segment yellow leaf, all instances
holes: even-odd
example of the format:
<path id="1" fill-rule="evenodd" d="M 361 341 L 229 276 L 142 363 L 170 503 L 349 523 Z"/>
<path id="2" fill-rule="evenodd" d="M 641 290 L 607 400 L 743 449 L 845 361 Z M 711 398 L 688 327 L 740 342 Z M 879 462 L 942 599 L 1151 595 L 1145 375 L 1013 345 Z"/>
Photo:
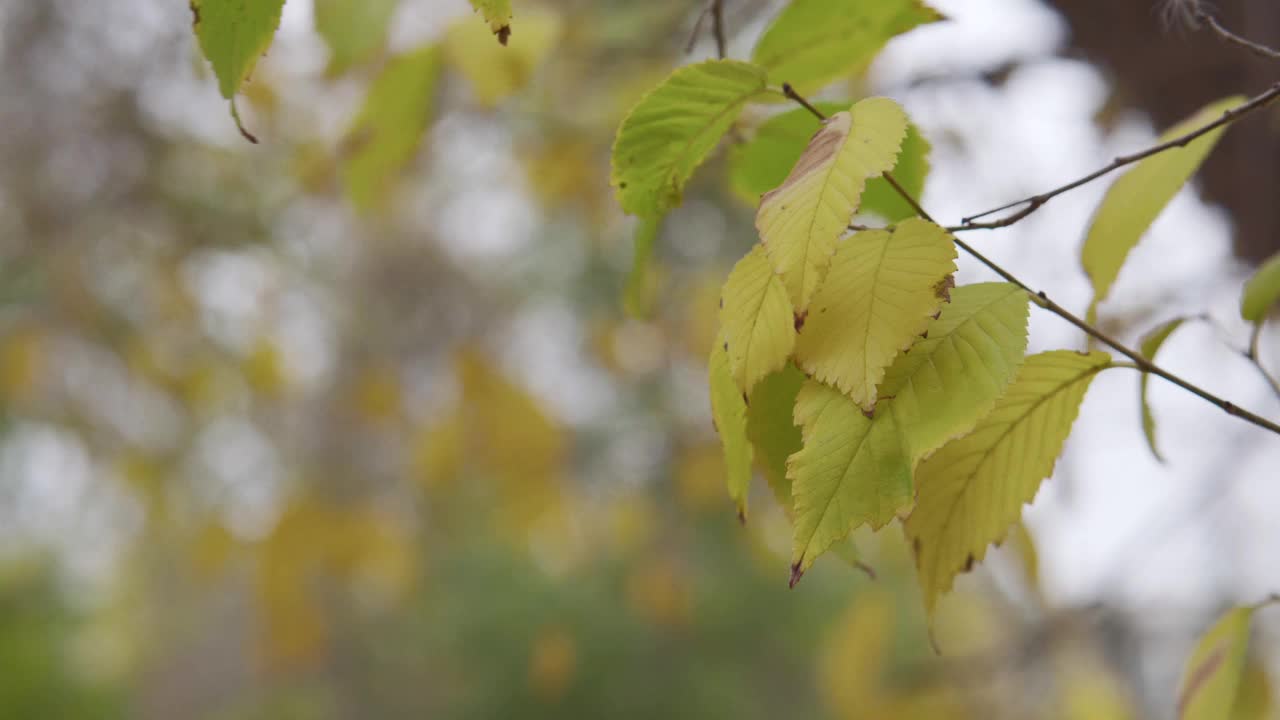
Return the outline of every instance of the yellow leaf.
<path id="1" fill-rule="evenodd" d="M 761 245 L 757 245 L 735 265 L 722 291 L 720 317 L 728 347 L 727 351 L 733 378 L 741 392 L 748 395 L 759 380 L 784 366 L 795 344 L 796 335 L 792 310 L 785 288 L 769 262 Z"/>
<path id="2" fill-rule="evenodd" d="M 511 34 L 510 24 L 512 17 L 511 0 L 470 0 L 473 10 L 480 12 L 491 31 L 502 45 L 507 45 Z M 524 25 L 522 20 L 522 31 Z"/>
<path id="3" fill-rule="evenodd" d="M 746 401 L 733 379 L 724 342 L 720 340 L 715 343 L 708 364 L 712 417 L 723 447 L 729 494 L 736 504 L 740 518 L 745 520 L 748 492 L 751 476 L 752 448 L 747 437 Z"/>
<path id="4" fill-rule="evenodd" d="M 1095 315 L 1097 305 L 1106 298 L 1127 256 L 1160 213 L 1195 172 L 1213 148 L 1225 127 L 1218 127 L 1183 146 L 1173 148 L 1139 161 L 1110 187 L 1095 214 L 1082 250 L 1082 263 L 1094 286 L 1094 297 L 1089 309 L 1090 319 Z M 1188 133 L 1222 116 L 1223 112 L 1242 103 L 1244 97 L 1234 96 L 1210 104 L 1185 121 L 1163 133 L 1159 141 L 1165 142 Z"/>
<path id="5" fill-rule="evenodd" d="M 1225 613 L 1200 639 L 1185 668 L 1180 685 L 1177 707 L 1179 720 L 1214 720 L 1227 717 L 1235 700 L 1248 646 L 1250 624 L 1256 607 L 1237 607 Z"/>
<path id="6" fill-rule="evenodd" d="M 561 698 L 571 685 L 575 675 L 577 658 L 576 645 L 571 635 L 563 627 L 542 628 L 535 639 L 529 663 L 528 681 L 533 693 L 545 702 L 552 702 Z"/>
<path id="7" fill-rule="evenodd" d="M 804 320 L 795 349 L 797 364 L 815 379 L 837 386 L 866 411 L 874 408 L 878 387 L 894 357 L 914 343 L 948 298 L 956 251 L 949 234 L 933 223 L 913 218 L 898 225 L 894 230 L 861 231 L 840 244 L 825 282 L 821 285 Z"/>
<path id="8" fill-rule="evenodd" d="M 956 575 L 969 569 L 984 557 L 988 544 L 1001 542 L 1011 525 L 1019 518 L 1022 505 L 1033 499 L 1043 479 L 1049 476 L 1078 412 L 1078 408 L 1093 377 L 1110 364 L 1110 356 L 1101 352 L 1083 354 L 1071 351 L 1051 351 L 1028 357 L 1013 384 L 971 433 L 943 446 L 916 470 L 917 501 L 904 526 L 913 548 L 926 609 L 932 617 L 938 596 L 950 588 Z"/>
<path id="9" fill-rule="evenodd" d="M 854 104 L 850 110 L 833 115 L 824 122 L 782 184 L 762 197 L 755 224 L 773 265 L 780 273 L 796 312 L 805 312 L 835 249 L 837 239 L 843 234 L 857 209 L 867 180 L 893 168 L 906 132 L 907 120 L 901 108 L 888 98 L 869 98 Z"/>
<path id="10" fill-rule="evenodd" d="M 505 47 L 495 44 L 486 31 L 485 27 L 467 19 L 458 22 L 447 31 L 442 44 L 446 59 L 469 81 L 479 105 L 492 108 L 500 101 L 527 86 L 531 79 L 555 46 L 561 29 L 560 17 L 555 13 L 530 7 L 521 17 L 520 32 L 512 35 L 509 43 Z"/>

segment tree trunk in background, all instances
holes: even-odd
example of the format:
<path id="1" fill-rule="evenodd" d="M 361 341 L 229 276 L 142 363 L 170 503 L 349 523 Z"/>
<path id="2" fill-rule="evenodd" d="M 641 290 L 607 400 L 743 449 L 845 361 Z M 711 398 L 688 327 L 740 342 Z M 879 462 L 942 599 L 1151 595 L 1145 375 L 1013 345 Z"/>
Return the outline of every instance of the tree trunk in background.
<path id="1" fill-rule="evenodd" d="M 1051 0 L 1071 27 L 1070 52 L 1094 62 L 1112 77 L 1121 105 L 1136 107 L 1149 113 L 1158 128 L 1168 127 L 1211 101 L 1233 93 L 1258 94 L 1280 78 L 1280 63 L 1259 59 L 1241 48 L 1224 43 L 1207 29 L 1198 31 L 1180 27 L 1166 27 L 1156 0 Z M 1228 208 L 1234 224 L 1234 247 L 1239 258 L 1255 263 L 1280 250 L 1280 113 L 1265 109 L 1261 115 L 1243 120 L 1225 134 L 1200 175 L 1205 199 Z M 1228 30 L 1271 47 L 1280 47 L 1280 0 L 1222 0 L 1211 7 Z"/>

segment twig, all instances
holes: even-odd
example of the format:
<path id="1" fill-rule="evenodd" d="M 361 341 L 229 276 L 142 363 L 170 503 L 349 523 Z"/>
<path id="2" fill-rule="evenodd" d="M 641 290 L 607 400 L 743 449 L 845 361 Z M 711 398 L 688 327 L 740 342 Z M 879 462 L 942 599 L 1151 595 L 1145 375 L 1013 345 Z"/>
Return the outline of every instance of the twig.
<path id="1" fill-rule="evenodd" d="M 695 20 L 695 24 L 685 48 L 685 53 L 691 53 L 702 30 L 703 24 L 709 15 L 712 20 L 712 31 L 716 46 L 718 58 L 723 59 L 727 58 L 727 42 L 724 28 L 723 9 L 724 0 L 711 0 L 711 2 L 702 9 Z"/>
<path id="2" fill-rule="evenodd" d="M 1037 210 L 1052 198 L 1086 184 L 1117 169 L 1173 148 L 1185 146 L 1197 138 L 1217 128 L 1232 122 L 1275 101 L 1280 98 L 1280 81 L 1264 92 L 1254 97 L 1242 105 L 1223 112 L 1222 116 L 1197 129 L 1139 152 L 1117 157 L 1109 164 L 1078 179 L 1048 191 L 1012 202 L 962 219 L 960 224 L 945 228 L 951 232 L 1001 228 L 1014 224 Z M 997 213 L 1020 206 L 1024 206 L 1002 219 L 986 222 L 974 222 L 979 219 Z"/>
<path id="3" fill-rule="evenodd" d="M 1235 34 L 1223 27 L 1215 17 L 1198 7 L 1193 14 L 1196 21 L 1206 23 L 1213 32 L 1226 42 L 1237 45 L 1265 59 L 1280 60 L 1280 53 L 1264 45 L 1254 42 Z"/>
<path id="4" fill-rule="evenodd" d="M 1055 314 L 1131 360 L 1140 371 L 1156 375 L 1172 383 L 1218 407 L 1229 415 L 1237 417 L 1280 436 L 1280 426 L 1209 392 L 1190 382 L 1156 365 L 1135 350 L 1129 348 L 1050 299 L 1044 291 L 1035 291 L 1009 272 L 958 238 L 952 237 L 957 246 L 1004 279 L 1025 291 L 1038 306 Z M 931 217 L 910 194 L 887 172 L 882 175 L 895 190 L 923 219 L 933 222 Z M 782 85 L 783 93 L 803 106 L 820 119 L 825 119 L 825 115 L 801 96 L 788 83 Z M 1280 82 L 1270 92 L 1280 96 Z M 1200 134 L 1208 130 L 1201 129 Z"/>
<path id="5" fill-rule="evenodd" d="M 724 0 L 712 0 L 710 8 L 713 32 L 717 49 L 717 54 L 720 59 L 725 59 L 727 56 L 727 43 L 724 29 L 723 10 L 723 4 Z"/>

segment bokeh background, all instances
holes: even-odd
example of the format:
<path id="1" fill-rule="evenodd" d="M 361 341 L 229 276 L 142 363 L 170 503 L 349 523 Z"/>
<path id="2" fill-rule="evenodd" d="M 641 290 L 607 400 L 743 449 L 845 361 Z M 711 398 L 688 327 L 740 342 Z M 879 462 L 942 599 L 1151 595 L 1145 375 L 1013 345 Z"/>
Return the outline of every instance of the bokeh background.
<path id="1" fill-rule="evenodd" d="M 942 605 L 932 651 L 910 561 L 896 530 L 857 537 L 875 579 L 835 558 L 823 559 L 795 590 L 787 590 L 789 526 L 761 483 L 744 527 L 728 501 L 704 383 L 720 283 L 753 241 L 752 208 L 727 187 L 723 151 L 704 168 L 659 232 L 648 275 L 632 277 L 634 221 L 618 211 L 606 178 L 612 133 L 632 103 L 677 65 L 715 54 L 706 31 L 685 51 L 702 3 L 671 0 L 517 0 L 511 48 L 501 49 L 463 0 L 289 0 L 274 44 L 238 104 L 259 145 L 242 140 L 192 39 L 186 4 L 148 0 L 0 0 L 0 718 L 480 718 L 499 717 L 1170 718 L 1181 667 L 1196 637 L 1222 608 L 1280 591 L 1280 441 L 1170 386 L 1152 385 L 1166 464 L 1155 462 L 1141 439 L 1134 373 L 1106 372 L 1094 384 L 1059 468 L 1007 542 Z M 1147 1 L 936 0 L 950 20 L 896 39 L 866 71 L 826 95 L 888 94 L 903 103 L 934 146 L 924 205 L 945 222 L 1058 184 L 1152 141 L 1158 130 L 1216 98 L 1269 86 L 1276 71 L 1166 18 Z M 1272 110 L 1231 128 L 1201 180 L 1167 210 L 1131 259 L 1102 315 L 1103 326 L 1129 340 L 1173 315 L 1210 313 L 1165 345 L 1166 366 L 1262 414 L 1280 418 L 1280 403 L 1238 352 L 1249 336 L 1234 307 L 1249 264 L 1280 249 L 1280 117 Z M 1019 225 L 970 240 L 1067 307 L 1083 308 L 1090 292 L 1076 257 L 1091 212 L 1106 186 L 1100 182 L 1058 199 Z M 1280 667 L 1280 610 L 1260 612 L 1236 718 L 1276 718 L 1270 685 Z M 779 2 L 726 0 L 731 56 L 745 57 Z M 1261 42 L 1280 40 L 1280 10 L 1268 0 L 1222 4 L 1226 24 Z M 1031 348 L 1084 347 L 1084 337 L 1052 316 L 1033 314 Z M 1280 331 L 1262 335 L 1263 361 L 1280 368 Z M 962 258 L 961 282 L 989 278 Z"/>

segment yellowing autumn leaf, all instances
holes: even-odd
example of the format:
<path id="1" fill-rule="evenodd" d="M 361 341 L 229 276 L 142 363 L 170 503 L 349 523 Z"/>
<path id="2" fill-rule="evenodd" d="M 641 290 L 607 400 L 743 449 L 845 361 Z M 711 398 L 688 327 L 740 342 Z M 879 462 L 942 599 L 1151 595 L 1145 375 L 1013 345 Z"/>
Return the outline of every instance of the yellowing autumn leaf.
<path id="1" fill-rule="evenodd" d="M 866 524 L 878 529 L 911 504 L 912 480 L 909 453 L 902 433 L 892 413 L 881 413 L 870 419 L 854 402 L 834 388 L 809 379 L 801 389 L 796 402 L 795 421 L 802 426 L 803 448 L 788 460 L 788 476 L 791 480 L 795 516 L 791 584 L 795 584 L 818 556 L 859 526 Z"/>
<path id="2" fill-rule="evenodd" d="M 1082 250 L 1082 263 L 1093 284 L 1094 298 L 1089 309 L 1090 319 L 1095 314 L 1097 305 L 1106 298 L 1128 255 L 1160 213 L 1195 172 L 1213 148 L 1224 127 L 1219 127 L 1200 136 L 1183 147 L 1175 147 L 1140 161 L 1111 186 L 1095 214 Z M 1186 134 L 1221 117 L 1223 112 L 1242 103 L 1245 98 L 1234 96 L 1208 105 L 1190 118 L 1162 134 L 1160 141 L 1165 142 Z"/>
<path id="3" fill-rule="evenodd" d="M 1233 705 L 1245 661 L 1251 620 L 1256 607 L 1238 607 L 1227 612 L 1201 637 L 1184 670 L 1178 695 L 1177 712 L 1179 720 L 1213 720 L 1228 717 Z"/>
<path id="4" fill-rule="evenodd" d="M 892 229 L 859 232 L 838 245 L 826 279 L 813 297 L 794 350 L 798 365 L 814 378 L 836 386 L 865 410 L 871 410 L 877 400 L 877 388 L 894 357 L 912 345 L 946 301 L 955 269 L 956 250 L 950 236 L 938 225 L 914 217 Z"/>
<path id="5" fill-rule="evenodd" d="M 893 168 L 907 129 L 906 115 L 896 103 L 886 98 L 869 98 L 854 104 L 849 111 L 835 114 L 824 122 L 782 184 L 762 197 L 755 224 L 772 263 L 782 276 L 792 303 L 797 312 L 804 312 L 818 286 L 835 250 L 838 238 L 843 234 L 857 209 L 867 180 Z"/>
<path id="6" fill-rule="evenodd" d="M 750 64 L 731 60 L 714 60 L 680 68 L 638 102 L 622 123 L 613 147 L 611 181 L 623 210 L 630 214 L 655 217 L 680 204 L 684 185 L 734 122 L 747 101 L 766 90 L 764 71 Z"/>
<path id="7" fill-rule="evenodd" d="M 740 391 L 747 394 L 760 379 L 784 366 L 795 344 L 796 336 L 792 308 L 781 280 L 775 273 L 761 245 L 756 245 L 732 270 L 722 292 L 720 314 L 732 375 Z"/>
<path id="8" fill-rule="evenodd" d="M 485 107 L 491 107 L 526 86 L 555 46 L 561 30 L 560 16 L 556 13 L 531 7 L 521 15 L 520 33 L 513 35 L 505 47 L 494 43 L 484 27 L 467 18 L 456 23 L 448 29 L 442 41 L 442 49 L 446 58 L 468 81 L 479 104 Z"/>
<path id="9" fill-rule="evenodd" d="M 512 17 L 511 0 L 470 0 L 473 10 L 481 13 L 490 30 L 502 45 L 507 45 L 511 34 L 510 24 Z"/>
<path id="10" fill-rule="evenodd" d="M 1280 301 L 1280 253 L 1277 253 L 1264 262 L 1245 285 L 1241 300 L 1241 315 L 1245 320 L 1256 324 L 1262 322 L 1270 309 Z"/>
<path id="11" fill-rule="evenodd" d="M 919 466 L 916 473 L 917 501 L 904 526 L 913 548 L 926 609 L 932 617 L 938 596 L 951 588 L 955 576 L 982 560 L 989 544 L 1000 542 L 1020 514 L 1022 505 L 1033 499 L 1043 479 L 1050 475 L 1093 376 L 1110 364 L 1110 356 L 1101 352 L 1050 351 L 1027 358 L 1011 387 L 969 434 L 947 444 Z"/>
<path id="12" fill-rule="evenodd" d="M 751 475 L 752 449 L 747 437 L 747 409 L 746 402 L 732 375 L 728 354 L 721 336 L 714 346 L 708 363 L 712 416 L 723 446 L 729 493 L 737 505 L 739 516 L 745 518 L 747 503 L 747 496 Z"/>
<path id="13" fill-rule="evenodd" d="M 968 431 L 987 412 L 1012 381 L 1024 358 L 1027 341 L 1028 301 L 1026 292 L 1009 283 L 982 283 L 955 288 L 939 317 L 927 326 L 927 338 L 897 357 L 886 373 L 879 392 L 882 399 L 895 414 L 911 448 L 913 460 L 917 462 L 947 441 Z"/>

